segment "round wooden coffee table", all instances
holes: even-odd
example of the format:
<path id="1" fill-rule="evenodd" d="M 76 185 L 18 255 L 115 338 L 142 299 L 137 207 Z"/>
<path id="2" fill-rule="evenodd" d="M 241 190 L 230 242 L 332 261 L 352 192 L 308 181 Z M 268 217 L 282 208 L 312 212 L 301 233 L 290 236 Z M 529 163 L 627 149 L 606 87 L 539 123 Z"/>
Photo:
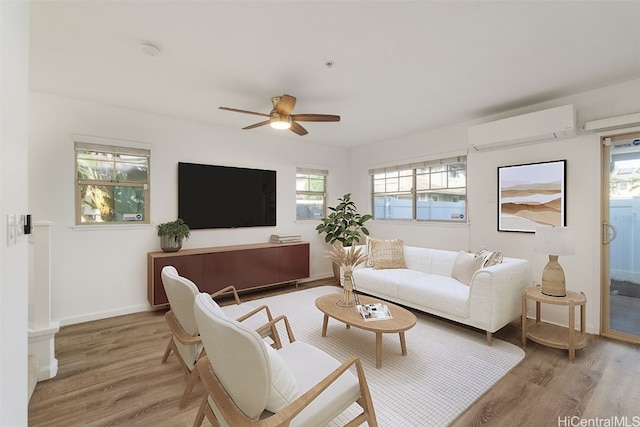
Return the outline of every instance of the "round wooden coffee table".
<path id="1" fill-rule="evenodd" d="M 328 321 L 329 317 L 346 324 L 347 328 L 351 326 L 364 330 L 376 333 L 376 368 L 380 369 L 382 364 L 382 334 L 387 333 L 398 333 L 400 339 L 401 351 L 403 356 L 407 355 L 405 332 L 414 326 L 417 320 L 415 315 L 411 312 L 400 306 L 368 296 L 358 295 L 358 298 L 361 304 L 382 303 L 387 305 L 393 318 L 385 320 L 365 321 L 359 312 L 356 307 L 344 307 L 337 304 L 342 299 L 342 293 L 325 295 L 315 300 L 316 307 L 324 314 L 322 333 L 322 337 L 326 337 Z"/>

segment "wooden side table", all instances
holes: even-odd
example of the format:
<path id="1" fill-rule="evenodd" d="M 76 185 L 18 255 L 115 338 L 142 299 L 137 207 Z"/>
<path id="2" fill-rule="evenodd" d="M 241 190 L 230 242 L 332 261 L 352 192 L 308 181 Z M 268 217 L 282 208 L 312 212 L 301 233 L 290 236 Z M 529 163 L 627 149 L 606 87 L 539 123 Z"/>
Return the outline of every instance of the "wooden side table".
<path id="1" fill-rule="evenodd" d="M 582 293 L 567 291 L 567 296 L 561 297 L 549 296 L 542 293 L 540 286 L 525 288 L 522 295 L 522 343 L 525 348 L 527 338 L 540 344 L 559 349 L 567 349 L 569 353 L 569 360 L 573 362 L 575 358 L 575 350 L 586 348 L 585 318 L 586 296 Z M 541 303 L 568 306 L 569 312 L 568 327 L 564 327 L 547 323 L 541 321 Z M 536 304 L 536 317 L 534 322 L 527 319 L 527 300 L 533 300 Z M 580 306 L 580 333 L 575 332 L 575 306 Z"/>

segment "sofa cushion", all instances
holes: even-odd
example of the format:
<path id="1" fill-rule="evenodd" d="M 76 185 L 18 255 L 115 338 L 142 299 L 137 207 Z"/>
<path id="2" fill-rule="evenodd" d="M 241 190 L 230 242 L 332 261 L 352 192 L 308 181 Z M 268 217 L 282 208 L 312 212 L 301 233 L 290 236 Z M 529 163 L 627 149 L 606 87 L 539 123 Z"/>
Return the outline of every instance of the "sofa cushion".
<path id="1" fill-rule="evenodd" d="M 431 264 L 430 273 L 438 275 L 452 277 L 453 266 L 455 262 L 457 256 L 457 252 L 453 251 L 443 250 L 434 250 L 431 259 Z"/>
<path id="2" fill-rule="evenodd" d="M 438 250 L 427 248 L 423 248 L 404 245 L 404 257 L 406 268 L 426 273 L 431 273 L 432 256 Z"/>
<path id="3" fill-rule="evenodd" d="M 397 298 L 398 296 L 398 287 L 410 279 L 424 275 L 424 273 L 412 270 L 404 269 L 393 269 L 375 270 L 371 268 L 362 268 L 353 271 L 354 284 L 356 291 L 370 292 L 381 297 L 387 296 Z"/>
<path id="4" fill-rule="evenodd" d="M 371 239 L 371 251 L 369 254 L 374 269 L 390 269 L 405 268 L 404 255 L 404 242 L 401 240 L 396 240 L 392 241 L 376 239 Z"/>
<path id="5" fill-rule="evenodd" d="M 457 256 L 453 266 L 452 277 L 457 280 L 466 285 L 470 283 L 474 273 L 482 266 L 483 258 L 477 257 L 473 254 L 460 251 Z"/>
<path id="6" fill-rule="evenodd" d="M 423 275 L 403 281 L 402 286 L 399 287 L 398 294 L 399 298 L 412 304 L 454 315 L 466 319 L 469 315 L 469 301 L 470 287 L 450 277 L 438 275 Z"/>

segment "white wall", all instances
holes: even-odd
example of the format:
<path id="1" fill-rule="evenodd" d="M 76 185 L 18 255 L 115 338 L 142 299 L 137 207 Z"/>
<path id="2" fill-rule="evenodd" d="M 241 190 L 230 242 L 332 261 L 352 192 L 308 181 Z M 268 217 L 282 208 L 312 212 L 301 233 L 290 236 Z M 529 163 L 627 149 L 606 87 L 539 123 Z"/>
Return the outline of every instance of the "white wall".
<path id="1" fill-rule="evenodd" d="M 147 252 L 160 250 L 154 226 L 123 226 L 83 228 L 74 226 L 74 155 L 72 134 L 82 134 L 151 144 L 151 222 L 158 223 L 175 219 L 177 215 L 177 165 L 178 161 L 272 169 L 277 170 L 277 226 L 227 230 L 194 230 L 190 239 L 183 244 L 183 249 L 261 242 L 266 242 L 272 233 L 301 233 L 304 240 L 311 242 L 311 278 L 331 276 L 330 262 L 325 257 L 323 239 L 314 231 L 317 221 L 295 222 L 295 184 L 296 164 L 329 168 L 329 199 L 334 200 L 348 190 L 347 167 L 348 156 L 345 150 L 309 142 L 301 137 L 283 138 L 270 129 L 249 131 L 214 127 L 206 124 L 40 93 L 31 92 L 30 97 L 29 199 L 34 221 L 53 221 L 52 238 L 53 253 L 52 268 L 52 317 L 63 325 L 148 309 L 146 257 Z"/>
<path id="2" fill-rule="evenodd" d="M 258 242 L 266 241 L 272 232 L 296 232 L 312 243 L 311 278 L 327 277 L 331 274 L 322 239 L 314 230 L 316 222 L 295 223 L 295 164 L 329 167 L 329 204 L 348 191 L 362 213 L 371 212 L 369 168 L 413 160 L 447 156 L 467 152 L 467 129 L 469 125 L 573 102 L 577 109 L 579 126 L 588 120 L 640 111 L 640 79 L 498 115 L 346 151 L 299 139 L 283 138 L 269 131 L 241 131 L 40 93 L 30 94 L 29 204 L 35 220 L 53 221 L 53 318 L 66 324 L 147 309 L 146 290 L 146 252 L 160 249 L 154 227 L 117 227 L 95 230 L 73 228 L 73 145 L 71 135 L 76 133 L 148 143 L 152 145 L 151 195 L 152 221 L 156 223 L 172 219 L 177 215 L 176 196 L 176 163 L 182 161 L 276 169 L 278 173 L 278 226 L 274 228 L 223 230 L 196 230 L 184 248 Z M 374 236 L 402 238 L 409 244 L 456 250 L 476 250 L 481 244 L 509 255 L 531 260 L 535 278 L 539 277 L 547 258 L 532 251 L 532 234 L 497 232 L 496 170 L 498 166 L 562 159 L 568 160 L 567 202 L 568 225 L 576 228 L 578 254 L 561 259 L 570 289 L 585 292 L 588 298 L 587 327 L 590 332 L 599 331 L 600 255 L 600 135 L 582 132 L 575 138 L 483 153 L 470 152 L 468 160 L 469 223 L 444 225 L 373 221 L 366 223 Z M 566 310 L 546 311 L 547 320 L 566 324 Z"/>
<path id="3" fill-rule="evenodd" d="M 378 221 L 371 221 L 368 227 L 374 236 L 385 238 L 402 238 L 408 244 L 455 250 L 476 250 L 483 245 L 491 249 L 503 251 L 506 256 L 524 258 L 531 261 L 534 279 L 539 280 L 547 260 L 547 256 L 533 252 L 533 233 L 497 232 L 497 167 L 552 160 L 567 159 L 567 224 L 575 229 L 577 254 L 570 257 L 561 257 L 560 262 L 566 273 L 568 290 L 583 291 L 587 297 L 587 331 L 598 334 L 600 327 L 600 248 L 601 231 L 600 194 L 600 139 L 602 135 L 623 132 L 614 131 L 598 134 L 581 132 L 576 138 L 479 153 L 472 149 L 468 154 L 468 225 L 439 225 Z M 467 127 L 473 124 L 566 104 L 573 103 L 578 112 L 578 121 L 580 129 L 585 121 L 640 111 L 640 79 L 613 86 L 471 122 L 434 130 L 382 143 L 355 149 L 350 153 L 350 180 L 354 198 L 363 207 L 371 205 L 370 182 L 367 172 L 372 167 L 403 163 L 408 160 L 447 156 L 467 148 Z M 562 324 L 567 324 L 567 310 L 545 306 L 542 317 L 546 320 Z"/>
<path id="4" fill-rule="evenodd" d="M 0 426 L 27 426 L 27 302 L 28 280 L 28 249 L 27 236 L 21 235 L 13 245 L 7 245 L 7 214 L 24 214 L 28 213 L 27 183 L 27 156 L 28 78 L 29 2 L 0 2 L 0 205 L 0 257 L 1 261 L 0 284 Z"/>

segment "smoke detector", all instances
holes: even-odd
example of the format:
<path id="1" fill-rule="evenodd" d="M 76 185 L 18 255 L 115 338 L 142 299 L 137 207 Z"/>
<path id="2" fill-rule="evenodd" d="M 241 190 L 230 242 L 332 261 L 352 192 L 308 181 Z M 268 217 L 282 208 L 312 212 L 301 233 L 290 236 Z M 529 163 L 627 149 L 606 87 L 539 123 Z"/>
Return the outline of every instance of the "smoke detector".
<path id="1" fill-rule="evenodd" d="M 149 56 L 154 57 L 159 56 L 161 52 L 160 48 L 156 45 L 152 43 L 148 42 L 141 42 L 139 45 L 140 50 L 145 54 Z"/>

